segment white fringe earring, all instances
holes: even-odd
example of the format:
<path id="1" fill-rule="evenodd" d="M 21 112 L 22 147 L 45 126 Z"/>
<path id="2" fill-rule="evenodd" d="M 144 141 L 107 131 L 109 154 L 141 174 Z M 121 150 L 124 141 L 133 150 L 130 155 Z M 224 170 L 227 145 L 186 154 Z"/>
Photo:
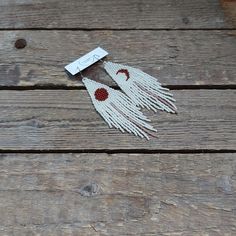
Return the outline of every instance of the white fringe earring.
<path id="1" fill-rule="evenodd" d="M 145 138 L 149 140 L 148 134 L 154 136 L 150 131 L 157 132 L 148 122 L 151 121 L 141 112 L 139 107 L 127 96 L 121 92 L 113 89 L 103 84 L 96 82 L 85 77 L 84 76 L 82 80 L 91 98 L 93 104 L 98 113 L 99 113 L 108 124 L 110 128 L 114 127 L 118 129 L 122 132 L 128 132 L 140 137 Z"/>
<path id="2" fill-rule="evenodd" d="M 169 91 L 169 89 L 161 86 L 157 79 L 149 75 L 138 69 L 132 67 L 110 62 L 104 62 L 104 67 L 107 72 L 111 77 L 119 86 L 124 92 L 128 96 L 139 106 L 155 111 L 160 110 L 172 113 L 177 113 L 177 109 L 174 104 L 175 100 L 172 96 L 173 96 Z"/>

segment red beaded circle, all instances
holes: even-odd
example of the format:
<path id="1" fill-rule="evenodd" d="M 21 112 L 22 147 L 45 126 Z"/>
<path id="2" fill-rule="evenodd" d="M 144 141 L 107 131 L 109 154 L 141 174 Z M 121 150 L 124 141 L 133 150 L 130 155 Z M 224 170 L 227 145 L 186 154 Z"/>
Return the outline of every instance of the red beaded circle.
<path id="1" fill-rule="evenodd" d="M 108 98 L 108 94 L 109 95 L 107 90 L 104 88 L 100 88 L 96 90 L 94 94 L 96 99 L 96 100 L 100 101 L 104 101 Z"/>

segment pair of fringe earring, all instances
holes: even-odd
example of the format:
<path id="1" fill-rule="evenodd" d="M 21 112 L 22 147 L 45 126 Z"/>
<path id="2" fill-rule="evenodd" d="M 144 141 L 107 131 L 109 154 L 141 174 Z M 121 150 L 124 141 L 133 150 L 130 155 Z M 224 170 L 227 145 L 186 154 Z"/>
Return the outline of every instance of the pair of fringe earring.
<path id="1" fill-rule="evenodd" d="M 158 110 L 164 111 L 172 113 L 176 113 L 177 109 L 174 104 L 175 100 L 167 88 L 162 87 L 158 80 L 138 69 L 132 67 L 105 61 L 104 63 L 104 68 L 110 76 L 118 85 L 122 89 L 124 93 L 113 89 L 103 84 L 96 82 L 85 77 L 82 80 L 91 98 L 93 104 L 98 113 L 99 113 L 108 124 L 110 128 L 114 127 L 118 129 L 122 132 L 128 132 L 140 137 L 150 140 L 148 135 L 153 136 L 153 132 L 158 132 L 153 126 L 149 124 L 150 120 L 141 112 L 140 108 L 146 108 L 155 112 Z"/>

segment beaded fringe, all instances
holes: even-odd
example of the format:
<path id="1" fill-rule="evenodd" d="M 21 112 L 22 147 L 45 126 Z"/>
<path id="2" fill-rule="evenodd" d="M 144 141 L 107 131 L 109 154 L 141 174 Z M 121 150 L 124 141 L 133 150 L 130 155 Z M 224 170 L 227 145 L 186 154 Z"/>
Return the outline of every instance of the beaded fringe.
<path id="1" fill-rule="evenodd" d="M 126 95 L 130 97 L 132 101 L 136 103 L 139 107 L 150 109 L 154 111 L 160 110 L 172 113 L 177 113 L 177 109 L 174 104 L 175 100 L 172 96 L 174 96 L 170 93 L 168 88 L 163 88 L 156 78 L 149 75 L 138 69 L 132 67 L 110 62 L 104 62 L 104 67 L 107 72 L 112 78 L 116 82 Z"/>
<path id="2" fill-rule="evenodd" d="M 114 127 L 118 129 L 122 132 L 126 132 L 131 133 L 142 138 L 149 139 L 148 134 L 152 135 L 150 131 L 157 132 L 149 123 L 146 123 L 150 121 L 141 111 L 134 101 L 127 96 L 121 92 L 113 89 L 103 84 L 94 81 L 87 78 L 83 78 L 83 82 L 91 98 L 93 104 L 97 112 L 99 113 L 109 126 L 110 128 Z"/>

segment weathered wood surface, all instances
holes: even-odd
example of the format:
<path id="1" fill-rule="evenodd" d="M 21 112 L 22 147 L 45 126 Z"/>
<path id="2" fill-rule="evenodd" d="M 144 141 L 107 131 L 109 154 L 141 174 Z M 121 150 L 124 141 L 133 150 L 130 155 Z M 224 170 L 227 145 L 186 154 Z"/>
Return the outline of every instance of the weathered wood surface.
<path id="1" fill-rule="evenodd" d="M 156 114 L 150 113 L 149 116 L 153 122 L 158 131 L 158 138 L 152 138 L 149 142 L 128 134 L 124 134 L 115 129 L 110 129 L 97 113 L 91 103 L 86 91 L 82 90 L 50 90 L 6 91 L 2 90 L 0 94 L 0 149 L 5 150 L 31 149 L 40 150 L 64 149 L 69 150 L 104 149 L 109 150 L 124 149 L 137 150 L 137 149 L 160 150 L 179 150 L 186 149 L 190 150 L 201 149 L 228 150 L 235 149 L 236 145 L 236 119 L 235 106 L 236 92 L 233 90 L 181 90 L 173 91 L 177 104 L 179 114 L 175 115 L 162 112 Z"/>
<path id="2" fill-rule="evenodd" d="M 99 45 L 102 46 L 110 52 L 108 59 L 121 63 L 127 64 L 138 67 L 151 74 L 160 78 L 161 82 L 166 85 L 236 85 L 236 31 L 150 31 L 147 30 L 143 31 L 37 31 L 2 31 L 0 35 L 0 86 L 30 86 L 39 85 L 43 86 L 56 85 L 82 87 L 80 76 L 70 77 L 64 72 L 64 66 Z M 95 65 L 83 73 L 94 79 L 110 85 L 115 85 L 101 67 L 100 65 Z M 25 38 L 27 42 L 27 46 L 23 49 L 17 49 L 13 46 L 18 38 Z"/>
<path id="3" fill-rule="evenodd" d="M 156 235 L 174 236 L 178 235 L 187 236 L 192 235 L 196 236 L 203 235 L 217 236 L 236 235 L 236 217 L 235 213 L 236 197 L 236 153 L 232 154 L 117 154 L 113 155 L 101 154 L 0 154 L 0 234 L 21 236 L 30 235 L 50 236 L 95 235 L 108 236 L 119 235 L 143 235 L 147 236 Z"/>
<path id="4" fill-rule="evenodd" d="M 0 152 L 0 236 L 121 236 L 125 235 L 138 236 L 236 236 L 236 153 L 188 154 L 178 154 L 172 152 L 216 151 L 235 151 L 236 139 L 235 87 L 236 83 L 236 30 L 236 2 L 227 0 L 119 0 L 100 0 L 96 1 L 68 0 L 1 0 L 0 8 Z M 180 114 L 172 115 L 165 113 L 148 113 L 158 131 L 158 138 L 148 142 L 109 128 L 95 111 L 86 92 L 81 84 L 79 76 L 73 77 L 67 75 L 64 70 L 65 65 L 97 46 L 102 46 L 110 52 L 108 59 L 140 68 L 146 72 L 158 77 L 163 84 L 172 88 L 189 90 L 173 90 Z M 115 85 L 98 64 L 84 72 L 84 75 L 109 85 Z M 141 152 L 155 153 L 161 150 L 173 154 L 99 154 L 86 152 Z M 82 154 L 34 154 L 16 153 L 21 150 L 33 152 L 85 152 Z M 15 47 L 16 39 L 25 39 L 27 44 L 25 48 L 20 50 Z M 79 88 L 82 90 L 48 90 L 54 88 Z M 41 88 L 46 90 L 3 90 L 8 89 L 33 89 Z M 204 88 L 204 90 L 190 90 L 189 88 Z M 221 90 L 212 90 L 213 86 Z M 9 155 L 9 151 L 17 152 Z"/>
<path id="5" fill-rule="evenodd" d="M 219 0 L 182 0 L 178 1 L 174 0 L 147 0 L 143 1 L 131 0 L 122 0 L 118 1 L 114 0 L 87 1 L 79 0 L 69 0 L 65 1 L 55 0 L 23 0 L 18 1 L 12 0 L 2 0 L 0 3 L 0 28 L 87 28 L 96 28 L 137 29 L 150 28 L 154 29 L 165 28 L 171 29 L 186 28 L 223 28 L 232 26 L 230 21 L 226 20 Z"/>

